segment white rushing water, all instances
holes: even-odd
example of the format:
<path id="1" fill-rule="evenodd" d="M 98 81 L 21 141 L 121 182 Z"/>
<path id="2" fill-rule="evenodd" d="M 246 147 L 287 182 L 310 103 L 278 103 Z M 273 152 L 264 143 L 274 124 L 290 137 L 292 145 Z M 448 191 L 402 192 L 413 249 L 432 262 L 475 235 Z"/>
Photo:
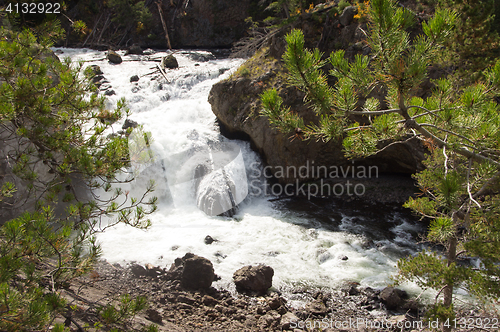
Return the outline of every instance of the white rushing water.
<path id="1" fill-rule="evenodd" d="M 124 62 L 116 66 L 105 61 L 105 52 L 83 49 L 62 49 L 55 49 L 60 57 L 69 56 L 73 61 L 84 60 L 100 66 L 106 80 L 116 94 L 109 97 L 110 106 L 116 103 L 119 98 L 125 97 L 132 112 L 131 119 L 143 125 L 153 135 L 153 151 L 164 160 L 173 202 L 160 192 L 159 210 L 150 217 L 154 225 L 147 231 L 121 225 L 107 230 L 98 236 L 104 251 L 104 258 L 110 262 L 124 264 L 132 262 L 145 263 L 169 267 L 173 260 L 190 251 L 213 261 L 215 271 L 221 278 L 214 286 L 232 290 L 231 281 L 233 272 L 245 265 L 266 264 L 274 268 L 273 286 L 284 291 L 296 287 L 336 287 L 345 281 L 358 281 L 361 285 L 379 288 L 391 283 L 390 276 L 394 274 L 397 258 L 416 250 L 415 237 L 418 227 L 397 211 L 371 216 L 362 211 L 335 210 L 335 206 L 323 207 L 321 219 L 315 218 L 314 203 L 303 210 L 290 210 L 287 204 L 269 202 L 269 197 L 248 197 L 240 206 L 234 218 L 210 216 L 198 209 L 191 181 L 173 185 L 172 179 L 182 173 L 184 161 L 180 162 L 178 157 L 191 149 L 216 146 L 229 141 L 221 136 L 216 125 L 216 119 L 207 100 L 210 89 L 213 84 L 229 76 L 243 61 L 239 59 L 224 59 L 196 62 L 194 52 L 179 52 L 175 54 L 181 67 L 167 72 L 168 83 L 159 75 L 145 75 L 152 72 L 156 63 L 146 60 L 163 56 L 167 53 L 157 53 L 150 56 L 123 56 Z M 236 141 L 241 153 L 234 163 L 244 163 L 248 176 L 259 159 L 246 142 Z M 244 173 L 238 172 L 238 167 L 228 167 L 226 172 L 241 190 Z M 370 225 L 376 225 L 385 235 L 378 236 L 370 230 Z M 203 242 L 207 234 L 218 241 L 208 245 Z M 155 176 L 158 183 L 166 182 L 161 172 Z M 131 83 L 129 78 L 134 75 L 142 76 L 138 82 Z M 241 197 L 235 197 L 239 202 L 245 196 Z M 118 131 L 121 123 L 115 126 Z M 206 186 L 199 190 L 207 190 Z"/>

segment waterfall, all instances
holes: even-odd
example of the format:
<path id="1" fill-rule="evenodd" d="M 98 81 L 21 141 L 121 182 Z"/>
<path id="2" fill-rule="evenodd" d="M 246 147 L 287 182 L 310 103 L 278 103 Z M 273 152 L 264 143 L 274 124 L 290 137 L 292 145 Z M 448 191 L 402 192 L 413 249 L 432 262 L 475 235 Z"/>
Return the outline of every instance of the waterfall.
<path id="1" fill-rule="evenodd" d="M 265 183 L 259 156 L 251 150 L 249 142 L 227 140 L 221 135 L 207 100 L 211 85 L 230 76 L 244 60 L 238 59 L 216 59 L 207 52 L 180 51 L 175 54 L 181 67 L 167 72 L 168 83 L 161 75 L 149 75 L 154 67 L 153 59 L 158 59 L 169 53 L 159 52 L 149 56 L 127 55 L 121 64 L 114 65 L 102 60 L 105 53 L 93 50 L 57 48 L 60 57 L 70 56 L 74 61 L 81 60 L 101 66 L 108 88 L 116 93 L 109 97 L 109 107 L 113 107 L 120 98 L 125 97 L 131 112 L 131 119 L 144 126 L 144 130 L 152 134 L 146 146 L 141 137 L 132 138 L 131 143 L 147 147 L 151 158 L 133 165 L 139 177 L 129 190 L 140 192 L 148 178 L 154 179 L 157 186 L 155 194 L 159 199 L 159 210 L 150 216 L 153 224 L 149 230 L 140 230 L 121 225 L 108 229 L 98 237 L 104 252 L 104 258 L 113 263 L 137 262 L 168 266 L 177 258 L 190 251 L 213 261 L 215 271 L 221 278 L 214 286 L 232 290 L 232 274 L 244 265 L 264 263 L 274 268 L 273 286 L 285 292 L 296 287 L 336 287 L 346 281 L 358 281 L 364 286 L 383 287 L 389 283 L 398 259 L 403 255 L 416 252 L 419 248 L 415 239 L 421 228 L 407 215 L 393 208 L 374 215 L 370 207 L 336 203 L 332 201 L 290 199 L 273 202 L 256 189 Z M 208 235 L 217 240 L 208 246 L 203 240 Z M 202 63 L 194 54 L 208 54 Z M 132 74 L 140 77 L 139 82 L 129 82 Z M 123 123 L 116 123 L 114 130 L 119 131 Z"/>

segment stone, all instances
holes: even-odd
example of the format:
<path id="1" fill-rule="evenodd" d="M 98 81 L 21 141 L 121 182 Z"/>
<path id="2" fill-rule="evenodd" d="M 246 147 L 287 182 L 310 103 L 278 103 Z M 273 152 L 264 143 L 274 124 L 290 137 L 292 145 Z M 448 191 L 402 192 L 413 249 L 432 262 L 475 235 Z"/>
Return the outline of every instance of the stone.
<path id="1" fill-rule="evenodd" d="M 202 299 L 202 303 L 207 306 L 213 306 L 217 304 L 218 304 L 218 300 L 209 295 L 204 295 Z"/>
<path id="2" fill-rule="evenodd" d="M 214 239 L 209 235 L 207 235 L 204 240 L 204 243 L 208 245 L 212 243 L 218 241 Z"/>
<path id="3" fill-rule="evenodd" d="M 344 26 L 346 26 L 350 24 L 353 20 L 355 13 L 356 15 L 358 11 L 356 6 L 349 6 L 345 8 L 339 18 L 340 23 Z"/>
<path id="4" fill-rule="evenodd" d="M 191 253 L 187 253 L 182 259 L 183 263 L 183 269 L 181 279 L 181 283 L 183 287 L 193 289 L 208 289 L 211 285 L 214 279 L 214 271 L 212 263 L 208 259 L 195 255 Z"/>
<path id="5" fill-rule="evenodd" d="M 295 325 L 299 320 L 299 319 L 294 313 L 288 312 L 281 317 L 280 324 L 282 330 L 289 330 L 292 323 L 293 324 Z"/>
<path id="6" fill-rule="evenodd" d="M 110 50 L 109 50 L 107 54 L 107 57 L 108 61 L 114 64 L 120 64 L 122 61 L 122 59 L 120 55 L 114 51 Z"/>
<path id="7" fill-rule="evenodd" d="M 104 95 L 109 96 L 115 95 L 116 93 L 114 90 L 110 89 L 106 90 L 104 93 Z"/>
<path id="8" fill-rule="evenodd" d="M 101 69 L 98 65 L 92 65 L 88 66 L 87 69 L 85 69 L 90 71 L 90 76 L 92 77 L 98 75 L 102 75 L 103 73 Z"/>
<path id="9" fill-rule="evenodd" d="M 341 256 L 340 259 L 344 261 L 348 260 L 348 257 L 344 255 L 345 256 Z"/>
<path id="10" fill-rule="evenodd" d="M 396 309 L 401 306 L 402 306 L 403 302 L 403 299 L 408 296 L 407 295 L 405 291 L 397 289 L 393 287 L 385 287 L 381 292 L 379 296 L 379 297 L 384 305 L 385 305 L 387 309 L 392 310 Z"/>
<path id="11" fill-rule="evenodd" d="M 161 61 L 161 68 L 164 69 L 174 69 L 179 67 L 177 59 L 172 55 L 168 55 L 168 56 L 163 57 Z"/>
<path id="12" fill-rule="evenodd" d="M 137 75 L 132 75 L 134 76 L 130 77 L 130 82 L 135 82 L 139 81 L 139 76 Z"/>
<path id="13" fill-rule="evenodd" d="M 126 55 L 129 54 L 141 55 L 143 54 L 143 50 L 142 49 L 139 45 L 135 44 L 131 45 L 133 46 L 130 46 L 126 53 Z"/>
<path id="14" fill-rule="evenodd" d="M 130 268 L 130 269 L 132 273 L 135 277 L 145 276 L 148 274 L 146 270 L 143 266 L 137 264 L 133 264 Z"/>
<path id="15" fill-rule="evenodd" d="M 162 315 L 156 310 L 151 308 L 146 310 L 146 318 L 155 323 L 160 324 L 162 323 Z"/>
<path id="16" fill-rule="evenodd" d="M 272 279 L 274 274 L 274 270 L 271 267 L 262 265 L 254 266 L 249 265 L 242 268 L 236 271 L 233 275 L 233 279 L 236 286 L 237 291 L 241 293 L 247 293 L 251 295 L 262 295 L 266 294 L 267 290 L 272 286 Z"/>
<path id="17" fill-rule="evenodd" d="M 322 300 L 315 300 L 310 302 L 305 306 L 306 312 L 307 310 L 310 314 L 317 315 L 325 315 L 328 311 L 328 309 Z"/>
<path id="18" fill-rule="evenodd" d="M 129 128 L 134 128 L 138 127 L 138 123 L 137 122 L 127 118 L 124 123 L 122 127 L 123 130 L 125 130 Z"/>

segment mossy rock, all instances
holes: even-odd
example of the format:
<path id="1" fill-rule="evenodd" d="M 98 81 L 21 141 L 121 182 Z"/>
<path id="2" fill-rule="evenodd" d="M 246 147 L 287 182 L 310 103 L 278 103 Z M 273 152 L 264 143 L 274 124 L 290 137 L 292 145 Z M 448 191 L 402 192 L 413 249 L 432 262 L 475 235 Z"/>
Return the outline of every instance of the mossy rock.
<path id="1" fill-rule="evenodd" d="M 114 51 L 110 50 L 109 49 L 107 56 L 108 61 L 115 64 L 120 64 L 122 61 L 122 59 L 120 55 Z"/>
<path id="2" fill-rule="evenodd" d="M 167 56 L 162 58 L 161 65 L 162 68 L 164 69 L 168 68 L 169 69 L 174 69 L 179 67 L 177 60 L 173 55 L 169 55 Z"/>

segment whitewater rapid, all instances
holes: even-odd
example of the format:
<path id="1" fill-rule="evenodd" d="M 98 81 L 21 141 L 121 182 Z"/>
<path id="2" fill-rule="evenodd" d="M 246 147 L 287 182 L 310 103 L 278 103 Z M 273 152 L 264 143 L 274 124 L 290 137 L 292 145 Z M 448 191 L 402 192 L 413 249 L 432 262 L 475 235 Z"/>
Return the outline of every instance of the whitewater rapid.
<path id="1" fill-rule="evenodd" d="M 265 264 L 274 268 L 273 287 L 284 292 L 299 287 L 335 288 L 347 281 L 357 281 L 363 286 L 381 288 L 392 282 L 390 278 L 396 271 L 396 263 L 399 258 L 417 251 L 416 236 L 423 229 L 398 210 L 390 209 L 383 215 L 371 216 L 364 211 L 350 211 L 334 205 L 324 207 L 321 218 L 315 218 L 313 213 L 295 211 L 285 204 L 269 201 L 269 197 L 246 197 L 234 218 L 209 216 L 196 207 L 196 199 L 189 187 L 177 188 L 169 187 L 173 201 L 160 199 L 158 211 L 151 215 L 152 225 L 149 230 L 141 230 L 120 224 L 97 236 L 103 248 L 103 258 L 112 263 L 127 264 L 133 262 L 169 267 L 174 259 L 190 252 L 210 259 L 214 265 L 215 273 L 221 277 L 213 286 L 233 290 L 232 275 L 236 270 L 246 265 Z M 121 98 L 125 98 L 132 113 L 130 119 L 142 124 L 145 130 L 151 132 L 153 139 L 152 149 L 159 157 L 167 159 L 191 148 L 216 145 L 229 140 L 221 136 L 207 98 L 212 85 L 228 77 L 244 62 L 240 59 L 215 59 L 209 52 L 195 51 L 180 51 L 175 54 L 180 67 L 167 72 L 168 83 L 160 74 L 147 75 L 155 70 L 156 63 L 148 60 L 159 59 L 169 52 L 159 52 L 149 55 L 122 55 L 124 62 L 117 65 L 111 64 L 105 59 L 105 52 L 86 49 L 55 48 L 56 53 L 61 57 L 70 57 L 73 61 L 84 60 L 86 65 L 98 65 L 115 94 L 108 97 L 110 108 Z M 261 159 L 251 149 L 247 142 L 235 141 L 240 149 L 248 176 Z M 370 225 L 380 224 L 387 233 L 383 236 L 371 235 Z M 208 234 L 217 241 L 209 245 L 203 241 Z M 167 172 L 177 172 L 173 161 L 167 168 Z M 405 285 L 406 289 L 413 293 L 417 291 L 415 285 Z M 140 76 L 139 82 L 129 82 L 132 75 Z M 313 210 L 315 205 L 311 203 L 307 209 Z M 156 178 L 157 182 L 165 181 L 160 176 Z M 122 123 L 117 123 L 116 130 L 120 129 Z"/>

